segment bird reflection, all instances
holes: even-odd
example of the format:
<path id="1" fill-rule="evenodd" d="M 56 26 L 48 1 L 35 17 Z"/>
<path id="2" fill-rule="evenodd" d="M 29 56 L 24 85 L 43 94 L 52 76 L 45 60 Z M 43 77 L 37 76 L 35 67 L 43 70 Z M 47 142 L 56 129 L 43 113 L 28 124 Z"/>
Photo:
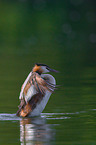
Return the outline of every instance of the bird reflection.
<path id="1" fill-rule="evenodd" d="M 35 118 L 25 118 L 21 120 L 20 121 L 20 139 L 21 145 L 44 145 L 42 144 L 46 145 L 50 145 L 52 140 L 54 140 L 55 130 L 51 128 L 51 125 L 50 124 L 46 124 L 46 120 L 45 118 L 37 117 Z"/>

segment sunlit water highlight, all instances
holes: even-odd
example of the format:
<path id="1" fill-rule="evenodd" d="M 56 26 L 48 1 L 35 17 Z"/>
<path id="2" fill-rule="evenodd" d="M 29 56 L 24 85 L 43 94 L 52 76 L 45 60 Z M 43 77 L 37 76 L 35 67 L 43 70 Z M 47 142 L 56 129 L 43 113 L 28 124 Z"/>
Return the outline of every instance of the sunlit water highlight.
<path id="1" fill-rule="evenodd" d="M 76 113 L 41 113 L 41 117 L 40 115 L 41 118 L 52 119 L 50 120 L 57 119 L 69 119 L 72 117 L 66 117 L 66 115 L 71 115 Z M 0 116 L 0 120 L 10 120 L 8 121 L 13 120 L 21 120 L 21 118 L 16 116 L 16 114 L 15 114 L 1 113 Z M 34 118 L 34 117 L 33 116 L 33 118 Z"/>
<path id="2" fill-rule="evenodd" d="M 72 118 L 72 116 L 78 114 L 76 115 L 83 113 L 84 114 L 85 112 L 85 114 L 89 111 L 79 111 L 81 112 L 67 113 L 41 113 L 41 116 L 39 117 L 44 118 L 52 120 L 55 120 L 68 119 Z M 16 116 L 16 114 L 0 113 L 0 120 L 10 120 L 8 121 L 15 120 L 16 121 L 17 120 L 21 120 L 22 118 Z M 90 109 L 92 110 L 88 110 L 91 111 L 96 111 L 96 109 Z"/>

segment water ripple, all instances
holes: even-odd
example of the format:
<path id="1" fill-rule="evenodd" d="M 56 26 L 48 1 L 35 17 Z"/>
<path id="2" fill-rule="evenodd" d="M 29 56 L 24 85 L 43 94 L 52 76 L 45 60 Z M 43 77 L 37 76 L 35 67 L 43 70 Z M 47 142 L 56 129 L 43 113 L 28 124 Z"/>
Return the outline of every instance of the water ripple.
<path id="1" fill-rule="evenodd" d="M 68 119 L 72 118 L 71 117 L 67 117 L 66 116 L 65 117 L 66 113 L 41 113 L 41 117 L 45 117 L 46 119 L 55 120 Z"/>
<path id="2" fill-rule="evenodd" d="M 10 121 L 14 120 L 12 121 L 19 120 L 21 119 L 15 115 L 17 114 L 10 114 L 6 113 L 2 113 L 0 114 L 0 118 L 1 122 L 3 120 L 10 120 L 8 121 L 12 120 Z"/>
<path id="3" fill-rule="evenodd" d="M 83 114 L 82 113 L 84 114 L 88 112 L 88 111 L 79 111 L 81 112 L 69 113 L 41 113 L 41 118 L 45 118 L 49 120 L 57 120 L 68 119 L 72 118 L 73 115 Z M 3 120 L 7 121 L 5 120 L 13 121 L 22 120 L 22 118 L 16 116 L 16 114 L 1 113 L 0 113 L 0 121 L 5 121 Z M 96 109 L 90 109 L 89 111 L 96 111 Z"/>

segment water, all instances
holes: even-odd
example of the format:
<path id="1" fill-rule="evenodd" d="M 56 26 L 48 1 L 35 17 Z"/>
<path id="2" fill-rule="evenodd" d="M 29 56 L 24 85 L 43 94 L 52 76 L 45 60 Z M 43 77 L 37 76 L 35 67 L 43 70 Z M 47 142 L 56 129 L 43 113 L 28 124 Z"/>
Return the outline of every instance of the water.
<path id="1" fill-rule="evenodd" d="M 96 145 L 96 23 L 95 0 L 90 1 L 78 0 L 79 1 L 73 0 L 57 0 L 53 1 L 41 0 L 40 1 L 36 0 L 35 1 L 27 0 L 9 1 L 5 0 L 0 2 L 0 145 L 7 145 L 9 144 L 16 145 L 20 144 L 23 145 L 47 145 Z M 51 97 L 45 109 L 39 117 L 31 118 L 20 118 L 15 115 L 18 108 L 19 103 L 20 103 L 18 98 L 22 84 L 28 74 L 32 69 L 34 63 L 44 63 L 48 65 L 52 68 L 60 71 L 60 73 L 51 73 L 56 79 L 57 85 L 61 85 Z"/>
<path id="2" fill-rule="evenodd" d="M 0 114 L 0 122 L 2 134 L 1 135 L 1 143 L 6 144 L 19 144 L 23 145 L 28 144 L 28 145 L 32 144 L 33 145 L 44 144 L 48 145 L 53 144 L 81 144 L 79 145 L 86 144 L 95 144 L 96 142 L 96 133 L 95 135 L 96 129 L 95 130 L 96 124 L 96 122 L 95 124 L 96 118 L 95 120 L 96 109 L 91 109 L 93 110 L 85 111 L 70 113 L 41 113 L 41 116 L 37 117 L 29 118 L 20 118 L 18 117 L 14 114 L 7 114 L 9 113 L 4 114 Z"/>

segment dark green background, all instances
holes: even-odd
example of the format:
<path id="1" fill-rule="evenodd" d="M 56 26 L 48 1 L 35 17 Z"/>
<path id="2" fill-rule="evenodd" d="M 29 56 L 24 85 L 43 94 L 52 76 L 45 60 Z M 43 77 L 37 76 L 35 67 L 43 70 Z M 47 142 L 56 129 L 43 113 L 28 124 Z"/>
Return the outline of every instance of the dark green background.
<path id="1" fill-rule="evenodd" d="M 18 99 L 21 86 L 29 72 L 33 69 L 32 68 L 36 62 L 40 63 L 44 63 L 55 69 L 61 72 L 57 74 L 52 73 L 55 77 L 57 81 L 61 86 L 51 98 L 44 111 L 44 112 L 59 113 L 63 112 L 64 113 L 73 112 L 88 111 L 82 115 L 76 115 L 70 120 L 59 121 L 54 122 L 61 125 L 55 129 L 57 130 L 55 144 L 92 144 L 96 145 L 96 132 L 95 128 L 96 124 L 96 111 L 89 111 L 96 108 L 96 10 L 96 1 L 94 0 L 39 0 L 2 0 L 0 2 L 0 113 L 14 113 L 18 110 L 19 99 Z M 9 139 L 14 132 L 19 132 L 18 124 L 17 121 L 15 125 L 10 123 L 10 128 L 14 125 L 16 129 L 9 130 L 0 123 L 0 126 L 2 126 L 2 130 L 5 130 L 4 135 L 0 134 L 2 138 L 6 137 L 8 145 Z M 14 144 L 18 144 L 17 142 L 19 134 L 14 136 Z M 53 124 L 53 119 L 47 122 Z M 6 134 L 7 130 L 10 133 L 8 137 Z M 7 126 L 6 121 L 2 122 Z M 2 144 L 5 143 L 3 139 Z"/>

